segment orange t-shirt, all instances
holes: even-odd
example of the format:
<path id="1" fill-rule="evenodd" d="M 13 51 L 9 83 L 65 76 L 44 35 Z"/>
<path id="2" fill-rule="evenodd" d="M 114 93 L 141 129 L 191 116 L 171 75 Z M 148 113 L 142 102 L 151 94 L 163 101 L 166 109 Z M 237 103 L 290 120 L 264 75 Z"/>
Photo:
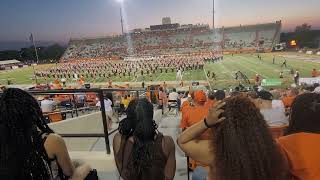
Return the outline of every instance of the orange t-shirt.
<path id="1" fill-rule="evenodd" d="M 278 139 L 278 143 L 281 148 L 285 153 L 287 157 L 291 175 L 292 175 L 292 179 L 297 180 L 320 180 L 320 134 L 308 133 L 297 133 L 290 135 L 281 137 Z"/>
<path id="2" fill-rule="evenodd" d="M 190 102 L 187 100 L 183 102 L 180 108 L 183 113 L 183 110 L 190 106 Z"/>
<path id="3" fill-rule="evenodd" d="M 286 97 L 282 99 L 283 103 L 285 107 L 291 107 L 294 100 L 295 100 L 296 96 L 288 96 L 290 97 Z"/>
<path id="4" fill-rule="evenodd" d="M 147 98 L 150 103 L 151 101 L 151 95 L 150 91 L 147 91 L 146 94 L 146 98 Z"/>
<path id="5" fill-rule="evenodd" d="M 186 128 L 191 126 L 199 122 L 200 121 L 204 120 L 207 116 L 209 108 L 206 106 L 188 106 L 190 107 L 185 107 L 182 112 L 182 118 L 180 123 L 180 127 L 182 128 Z M 212 139 L 211 131 L 207 130 L 206 132 L 201 135 L 200 139 Z"/>
<path id="6" fill-rule="evenodd" d="M 312 77 L 317 77 L 318 75 L 317 71 L 312 71 Z"/>

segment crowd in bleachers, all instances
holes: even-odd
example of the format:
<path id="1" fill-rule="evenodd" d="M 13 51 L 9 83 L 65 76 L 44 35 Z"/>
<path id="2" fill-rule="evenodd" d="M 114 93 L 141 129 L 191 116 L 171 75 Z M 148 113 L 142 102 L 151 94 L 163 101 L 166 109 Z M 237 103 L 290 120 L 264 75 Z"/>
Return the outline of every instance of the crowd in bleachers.
<path id="1" fill-rule="evenodd" d="M 70 59 L 85 58 L 107 57 L 113 55 L 125 56 L 132 55 L 140 56 L 141 55 L 151 55 L 184 53 L 197 52 L 210 52 L 218 46 L 224 48 L 224 50 L 255 50 L 258 48 L 267 49 L 271 50 L 274 44 L 278 43 L 281 24 L 276 23 L 225 28 L 221 28 L 214 30 L 210 30 L 208 26 L 199 27 L 195 26 L 190 28 L 182 28 L 157 31 L 146 31 L 136 32 L 118 36 L 102 38 L 85 39 L 71 40 L 67 49 L 62 59 L 66 60 Z"/>
<path id="2" fill-rule="evenodd" d="M 257 88 L 249 92 L 236 92 L 228 93 L 222 90 L 206 92 L 201 90 L 190 90 L 184 93 L 178 92 L 174 89 L 169 93 L 167 87 L 163 85 L 159 90 L 147 93 L 147 98 L 130 98 L 125 93 L 120 103 L 125 107 L 126 118 L 119 123 L 118 131 L 113 141 L 113 145 L 115 160 L 120 176 L 125 180 L 146 180 L 151 178 L 157 180 L 174 179 L 176 166 L 174 141 L 172 137 L 166 136 L 157 130 L 157 125 L 153 119 L 154 109 L 152 102 L 164 109 L 176 108 L 182 115 L 179 127 L 183 130 L 176 142 L 189 158 L 189 167 L 193 172 L 193 179 L 259 179 L 263 180 L 276 179 L 296 179 L 311 180 L 320 178 L 319 167 L 319 138 L 320 126 L 319 122 L 320 112 L 320 95 L 316 90 L 316 86 L 312 89 L 307 90 L 294 88 L 290 90 L 276 89 L 269 91 Z M 71 162 L 64 140 L 50 129 L 44 120 L 43 112 L 45 108 L 41 107 L 36 99 L 25 91 L 18 89 L 3 89 L 0 101 L 0 127 L 1 138 L 0 151 L 1 155 L 0 164 L 0 179 L 61 179 L 65 178 L 80 179 L 97 176 L 95 171 L 87 164 Z M 107 97 L 105 104 L 109 107 L 113 102 L 112 97 Z"/>

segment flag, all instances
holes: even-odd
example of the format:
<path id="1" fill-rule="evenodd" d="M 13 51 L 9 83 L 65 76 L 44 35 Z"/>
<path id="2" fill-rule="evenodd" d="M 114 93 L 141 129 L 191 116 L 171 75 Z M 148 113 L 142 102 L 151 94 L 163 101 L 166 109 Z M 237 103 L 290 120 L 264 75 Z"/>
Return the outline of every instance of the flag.
<path id="1" fill-rule="evenodd" d="M 33 43 L 34 40 L 33 35 L 31 32 L 30 35 L 29 40 Z"/>

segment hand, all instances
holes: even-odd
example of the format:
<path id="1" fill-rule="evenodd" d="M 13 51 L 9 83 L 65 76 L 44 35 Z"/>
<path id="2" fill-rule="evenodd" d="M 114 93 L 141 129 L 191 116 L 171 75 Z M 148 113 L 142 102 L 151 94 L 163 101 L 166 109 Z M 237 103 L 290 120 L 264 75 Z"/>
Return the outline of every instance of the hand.
<path id="1" fill-rule="evenodd" d="M 210 108 L 206 119 L 207 123 L 209 126 L 213 126 L 217 124 L 223 122 L 221 121 L 225 120 L 225 117 L 222 117 L 219 119 L 220 114 L 224 112 L 223 108 L 222 110 L 221 108 L 227 103 L 223 102 L 221 104 L 220 102 L 217 106 Z"/>

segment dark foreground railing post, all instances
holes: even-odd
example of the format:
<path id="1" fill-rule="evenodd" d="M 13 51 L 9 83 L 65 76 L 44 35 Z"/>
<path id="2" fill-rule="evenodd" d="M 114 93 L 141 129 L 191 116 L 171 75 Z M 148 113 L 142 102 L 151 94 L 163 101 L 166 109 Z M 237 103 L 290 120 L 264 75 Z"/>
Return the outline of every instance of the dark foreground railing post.
<path id="1" fill-rule="evenodd" d="M 104 101 L 103 92 L 101 89 L 98 93 L 100 104 L 101 105 L 102 119 L 103 126 L 105 137 L 105 141 L 107 154 L 110 154 L 111 153 L 110 148 L 109 138 L 108 133 L 108 122 L 106 117 L 105 106 Z"/>
<path id="2" fill-rule="evenodd" d="M 73 104 L 75 108 L 76 115 L 78 118 L 78 114 L 77 103 L 75 97 L 74 93 L 73 95 L 72 93 L 73 103 Z"/>

